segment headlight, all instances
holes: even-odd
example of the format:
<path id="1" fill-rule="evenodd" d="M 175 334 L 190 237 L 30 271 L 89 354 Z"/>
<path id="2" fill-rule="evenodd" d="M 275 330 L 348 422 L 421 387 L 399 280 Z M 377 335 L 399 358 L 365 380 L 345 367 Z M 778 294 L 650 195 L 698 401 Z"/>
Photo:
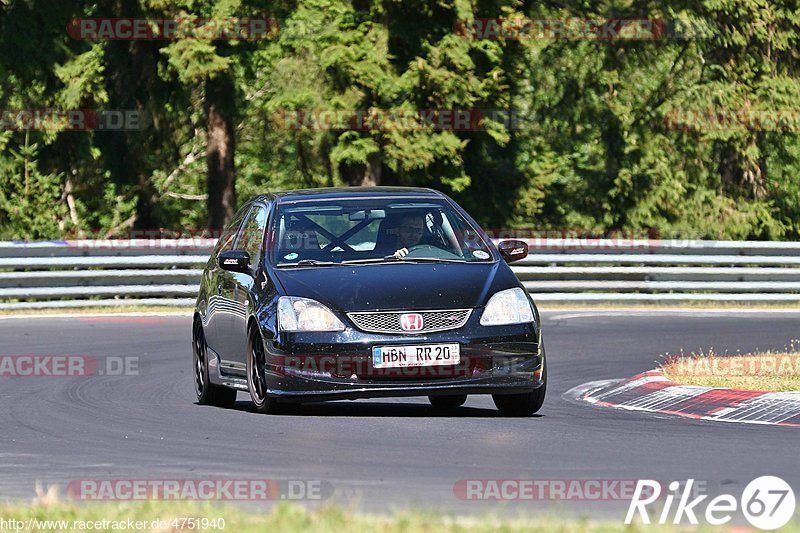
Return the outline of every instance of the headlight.
<path id="1" fill-rule="evenodd" d="M 524 291 L 520 288 L 513 288 L 498 292 L 491 297 L 480 319 L 480 324 L 485 326 L 492 325 L 499 325 L 531 322 L 535 321 L 532 307 Z"/>
<path id="2" fill-rule="evenodd" d="M 280 331 L 341 331 L 345 329 L 344 325 L 328 308 L 316 301 L 306 298 L 283 296 L 278 300 L 278 325 Z"/>

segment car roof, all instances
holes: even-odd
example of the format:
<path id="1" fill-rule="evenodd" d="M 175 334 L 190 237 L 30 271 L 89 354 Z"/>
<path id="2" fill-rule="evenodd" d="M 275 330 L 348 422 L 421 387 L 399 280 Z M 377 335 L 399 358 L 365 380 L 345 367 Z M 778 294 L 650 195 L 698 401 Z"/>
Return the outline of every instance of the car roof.
<path id="1" fill-rule="evenodd" d="M 425 198 L 444 198 L 443 194 L 433 189 L 412 187 L 331 187 L 324 188 L 303 189 L 275 192 L 270 195 L 261 195 L 258 199 L 276 198 L 279 203 L 286 203 L 298 201 L 367 198 L 394 196 Z"/>

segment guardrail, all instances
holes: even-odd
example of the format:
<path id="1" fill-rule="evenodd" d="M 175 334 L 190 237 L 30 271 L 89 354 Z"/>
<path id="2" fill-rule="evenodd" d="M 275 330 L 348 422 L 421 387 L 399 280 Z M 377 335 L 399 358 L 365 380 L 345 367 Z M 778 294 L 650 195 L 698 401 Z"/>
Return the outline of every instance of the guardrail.
<path id="1" fill-rule="evenodd" d="M 678 302 L 685 301 L 800 302 L 800 242 L 615 240 L 597 239 L 531 239 L 529 256 L 511 267 L 537 302 Z M 214 243 L 212 239 L 175 240 L 153 239 L 121 241 L 53 241 L 33 243 L 0 242 L 0 309 L 136 305 L 192 306 L 200 276 Z"/>

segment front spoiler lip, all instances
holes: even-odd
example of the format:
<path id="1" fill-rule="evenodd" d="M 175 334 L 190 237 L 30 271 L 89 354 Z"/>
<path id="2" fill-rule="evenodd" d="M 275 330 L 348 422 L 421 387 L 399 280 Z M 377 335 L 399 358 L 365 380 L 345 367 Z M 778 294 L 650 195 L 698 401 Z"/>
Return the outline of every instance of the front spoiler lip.
<path id="1" fill-rule="evenodd" d="M 429 385 L 409 387 L 392 386 L 388 387 L 362 387 L 344 390 L 320 390 L 298 391 L 268 390 L 268 394 L 287 402 L 308 402 L 332 400 L 377 398 L 386 397 L 401 397 L 480 394 L 512 394 L 527 393 L 542 386 L 544 382 L 540 380 L 536 382 L 520 383 L 513 385 L 500 383 Z"/>
<path id="2" fill-rule="evenodd" d="M 533 375 L 543 369 L 542 360 L 537 355 L 525 361 L 513 371 L 485 371 L 479 375 L 449 378 L 440 380 L 394 380 L 388 381 L 366 380 L 353 380 L 345 378 L 336 378 L 321 374 L 313 377 L 307 376 L 289 376 L 268 372 L 268 381 L 277 380 L 282 382 L 280 387 L 269 387 L 268 394 L 286 401 L 318 401 L 342 399 L 354 399 L 378 397 L 397 397 L 478 394 L 514 394 L 530 392 L 544 384 L 540 374 Z"/>

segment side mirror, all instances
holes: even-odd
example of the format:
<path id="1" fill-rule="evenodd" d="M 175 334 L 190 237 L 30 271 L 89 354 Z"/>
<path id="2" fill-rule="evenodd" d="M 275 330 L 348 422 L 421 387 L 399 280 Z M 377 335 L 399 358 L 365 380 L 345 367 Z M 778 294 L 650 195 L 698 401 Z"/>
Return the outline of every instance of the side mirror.
<path id="1" fill-rule="evenodd" d="M 228 271 L 241 273 L 250 274 L 250 256 L 246 251 L 231 250 L 220 254 L 218 258 L 218 263 L 221 268 Z"/>
<path id="2" fill-rule="evenodd" d="M 527 257 L 529 248 L 526 242 L 518 240 L 506 240 L 498 243 L 497 247 L 501 255 L 507 263 L 510 263 Z"/>

